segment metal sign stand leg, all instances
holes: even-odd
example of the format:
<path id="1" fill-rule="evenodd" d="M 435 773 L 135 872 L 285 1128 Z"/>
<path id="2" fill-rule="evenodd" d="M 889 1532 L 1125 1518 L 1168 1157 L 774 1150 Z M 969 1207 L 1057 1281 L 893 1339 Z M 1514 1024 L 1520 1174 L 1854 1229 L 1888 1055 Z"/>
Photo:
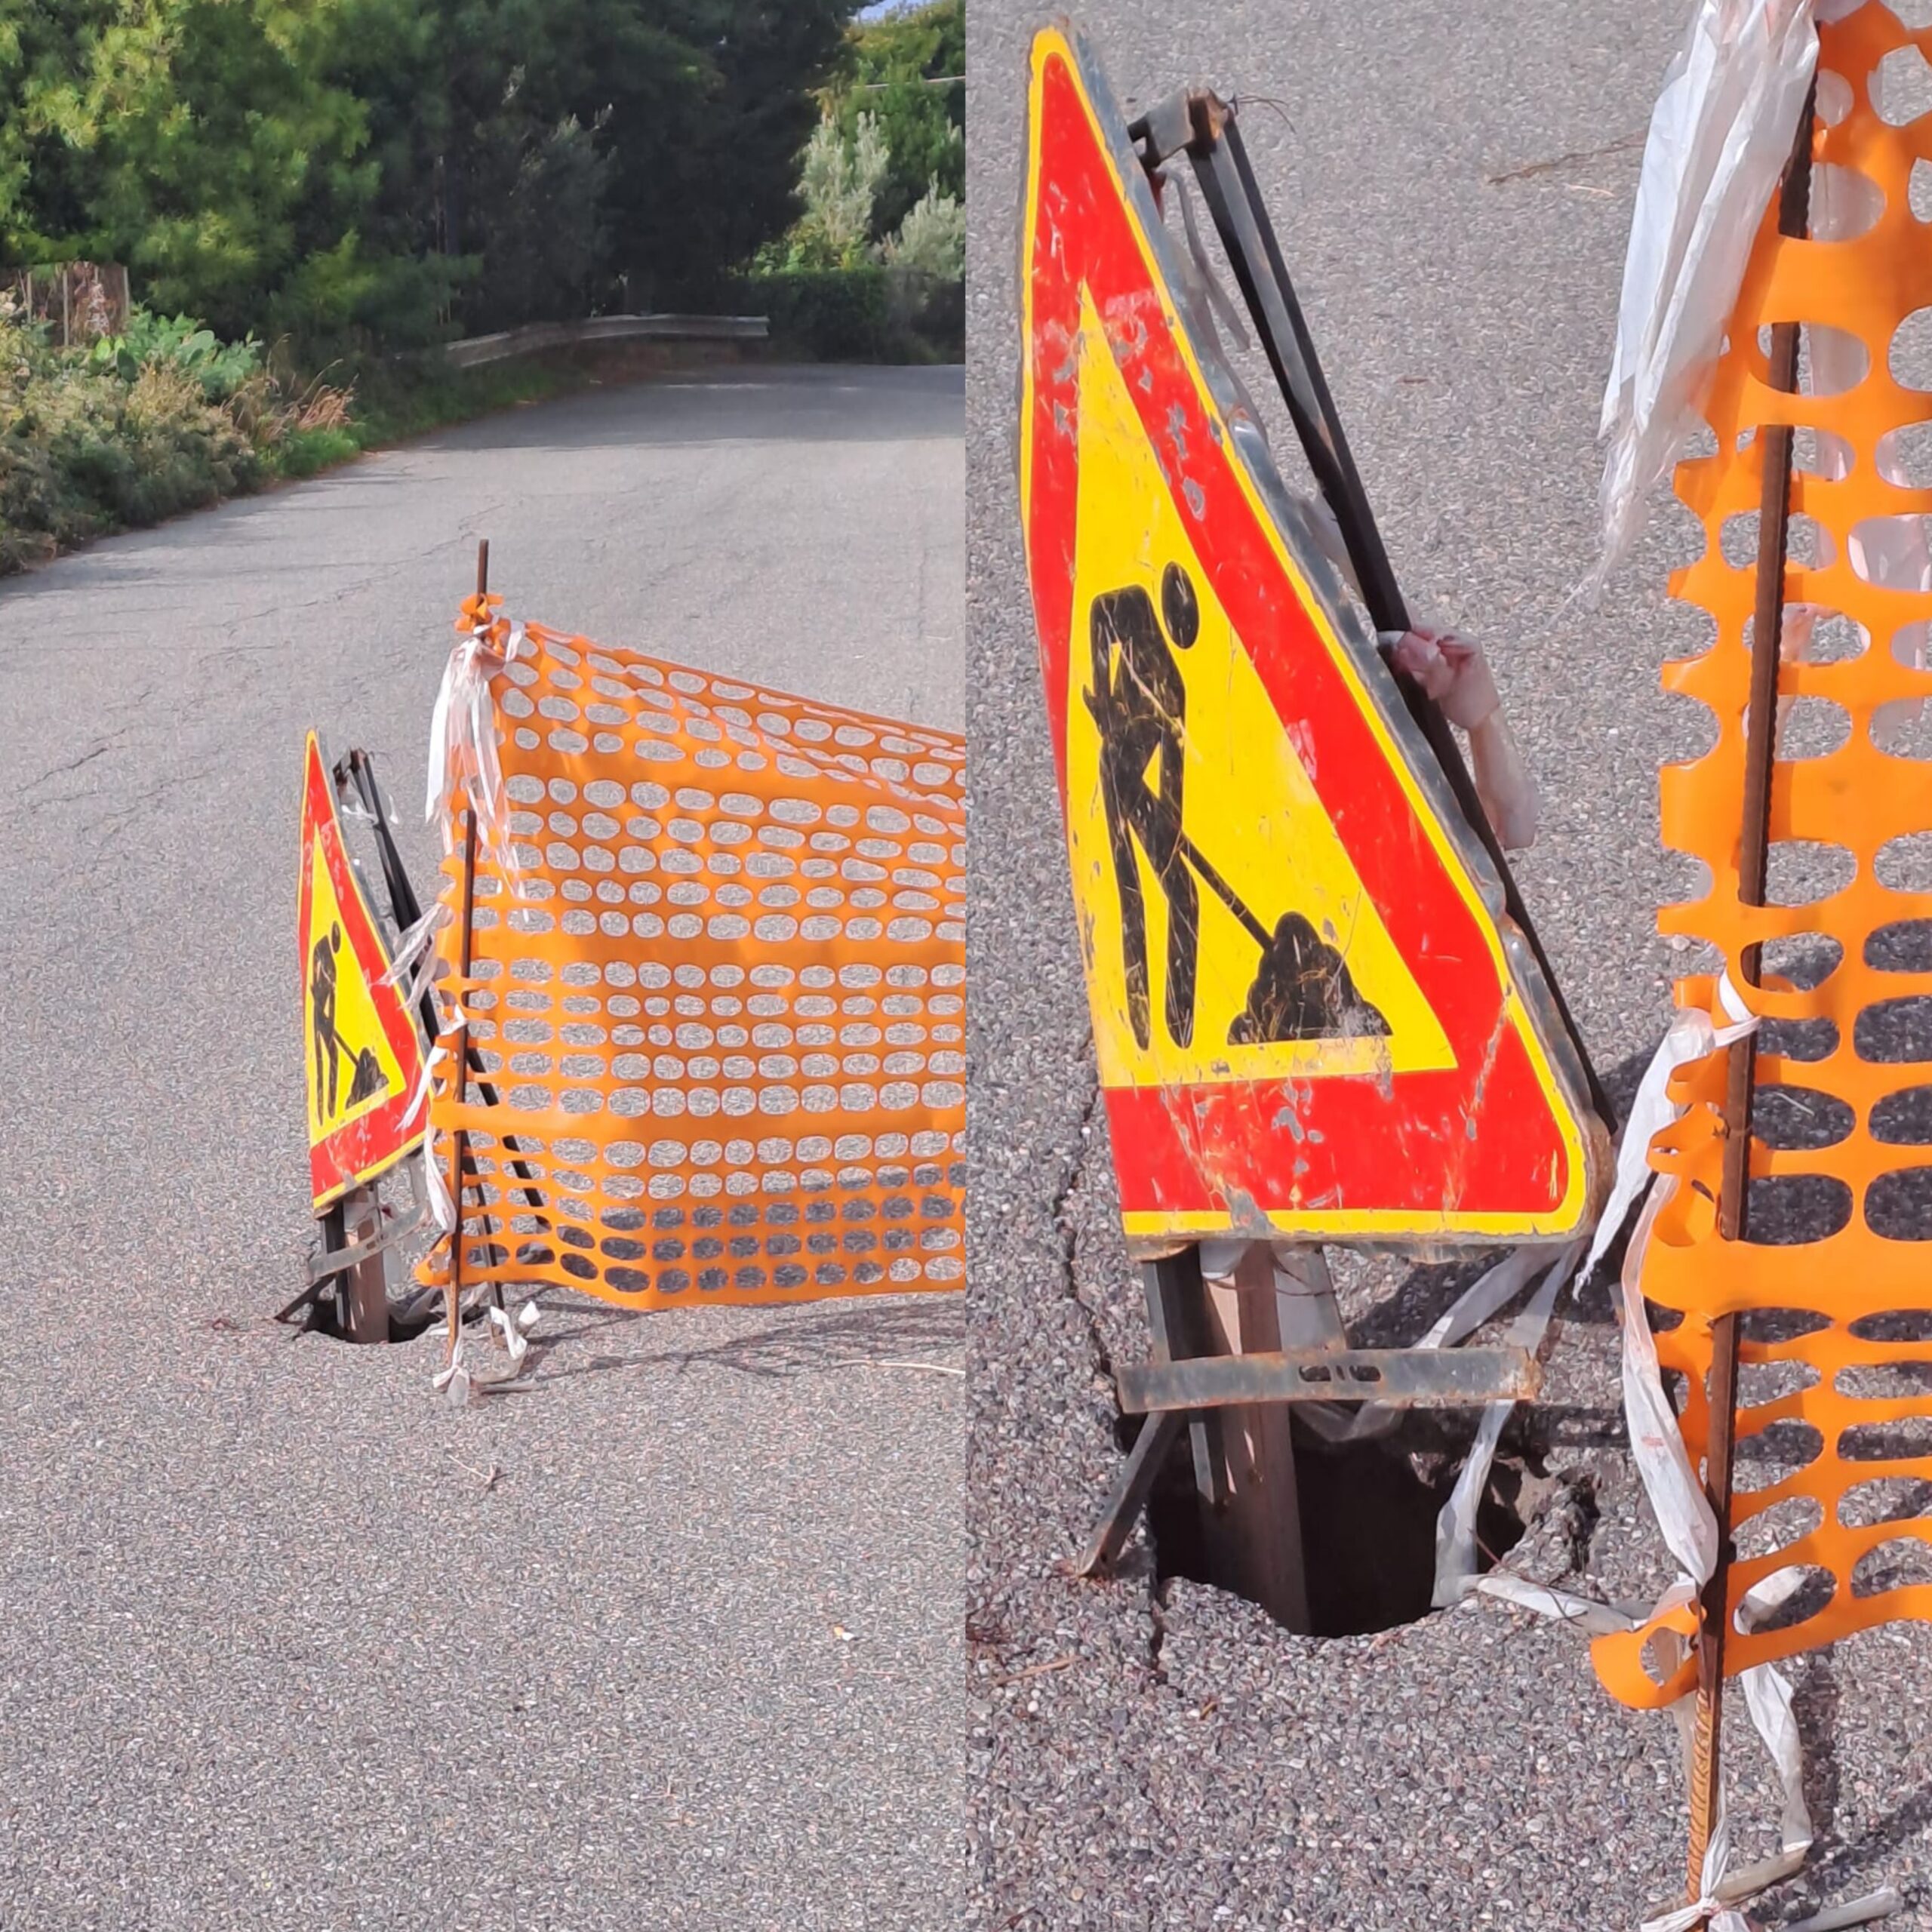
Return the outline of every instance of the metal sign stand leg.
<path id="1" fill-rule="evenodd" d="M 1178 1254 L 1143 1266 L 1143 1278 L 1155 1361 L 1173 1362 L 1195 1359 L 1211 1352 L 1204 1316 L 1204 1291 L 1198 1247 L 1191 1246 Z M 1196 1491 L 1204 1509 L 1211 1511 L 1220 1508 L 1226 1494 L 1220 1418 L 1212 1412 L 1195 1411 L 1187 1416 Z"/>
<path id="2" fill-rule="evenodd" d="M 386 1343 L 390 1337 L 386 1253 L 377 1247 L 351 1265 L 337 1278 L 346 1285 L 344 1333 L 352 1343 Z M 340 1203 L 345 1241 L 351 1247 L 374 1241 L 382 1229 L 381 1209 L 377 1188 L 373 1185 L 352 1189 Z"/>
<path id="3" fill-rule="evenodd" d="M 1291 1630 L 1306 1631 L 1309 1617 L 1291 1409 L 1284 1404 L 1260 1403 L 1230 1409 L 1223 1420 L 1223 1446 L 1227 1487 L 1226 1502 L 1208 1521 L 1210 1558 L 1219 1574 Z M 1259 1241 L 1249 1242 L 1238 1263 L 1232 1287 L 1203 1284 L 1211 1353 L 1229 1356 L 1278 1352 L 1284 1345 L 1271 1244 Z"/>
<path id="4" fill-rule="evenodd" d="M 1264 1402 L 1229 1408 L 1166 1409 L 1149 1416 L 1095 1530 L 1074 1566 L 1079 1574 L 1092 1575 L 1110 1565 L 1124 1546 L 1183 1426 L 1190 1435 L 1195 1483 L 1205 1536 L 1215 1570 L 1291 1629 L 1306 1628 L 1307 1612 L 1290 1418 L 1284 1405 Z M 1269 1248 L 1265 1242 L 1251 1247 L 1235 1288 L 1210 1288 L 1203 1279 L 1197 1247 L 1145 1266 L 1143 1279 L 1155 1362 L 1172 1362 L 1278 1349 L 1281 1340 Z"/>
<path id="5" fill-rule="evenodd" d="M 1124 1547 L 1183 1427 L 1189 1433 L 1196 1488 L 1204 1512 L 1216 1509 L 1225 1495 L 1220 1418 L 1211 1411 L 1189 1413 L 1177 1408 L 1148 1415 L 1093 1533 L 1074 1563 L 1075 1574 L 1091 1577 L 1111 1567 Z M 1207 1352 L 1201 1313 L 1202 1287 L 1198 1249 L 1190 1247 L 1180 1254 L 1142 1265 L 1143 1283 L 1154 1361 L 1164 1363 Z"/>

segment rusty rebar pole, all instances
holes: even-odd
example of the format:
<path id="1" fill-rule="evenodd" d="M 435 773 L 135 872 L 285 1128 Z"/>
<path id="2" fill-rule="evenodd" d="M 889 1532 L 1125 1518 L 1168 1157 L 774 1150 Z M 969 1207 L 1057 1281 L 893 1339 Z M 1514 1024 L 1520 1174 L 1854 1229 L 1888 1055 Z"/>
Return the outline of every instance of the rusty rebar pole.
<path id="1" fill-rule="evenodd" d="M 465 1230 L 465 1173 L 467 1156 L 466 1133 L 460 1124 L 452 1128 L 450 1192 L 457 1224 L 451 1234 L 450 1269 L 445 1297 L 448 1327 L 448 1360 L 453 1364 L 460 1332 L 462 1278 Z M 464 802 L 461 912 L 458 938 L 458 980 L 466 981 L 470 972 L 477 839 L 475 801 L 466 788 Z M 459 991 L 457 1025 L 453 1035 L 451 1051 L 455 1099 L 459 1109 L 467 1101 L 469 1045 L 466 1013 Z M 479 539 L 477 559 L 476 595 L 482 598 L 488 592 L 489 543 Z"/>
<path id="2" fill-rule="evenodd" d="M 1687 1878 L 1690 1901 L 1702 1897 L 1704 1860 L 1721 1811 L 1723 1693 L 1727 1633 L 1739 1346 L 1738 1316 L 1727 1312 L 1713 1320 L 1707 1399 L 1706 1489 L 1718 1530 L 1716 1564 L 1701 1594 L 1697 1683 L 1692 1746 Z M 1789 521 L 1792 428 L 1784 423 L 1759 426 L 1762 466 L 1738 881 L 1739 903 L 1757 908 L 1765 904 Z M 1724 1150 L 1718 1221 L 1722 1239 L 1746 1239 L 1755 1060 L 1755 1034 L 1746 1034 L 1727 1048 Z M 1814 99 L 1807 94 L 1780 195 L 1779 232 L 1802 238 L 1807 227 Z M 1766 383 L 1772 390 L 1797 392 L 1800 325 L 1793 320 L 1774 325 Z M 1759 983 L 1761 947 L 1754 942 L 1740 949 L 1739 975 L 1747 986 Z"/>

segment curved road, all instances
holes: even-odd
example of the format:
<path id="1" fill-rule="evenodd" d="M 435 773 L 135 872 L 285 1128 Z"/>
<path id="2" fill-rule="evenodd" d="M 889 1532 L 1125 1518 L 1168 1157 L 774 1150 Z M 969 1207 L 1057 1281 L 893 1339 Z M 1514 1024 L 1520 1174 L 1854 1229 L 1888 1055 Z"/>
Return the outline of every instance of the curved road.
<path id="1" fill-rule="evenodd" d="M 298 486 L 97 547 L 0 588 L 0 1921 L 11 1927 L 328 1928 L 942 1927 L 955 1919 L 961 1740 L 959 1310 L 952 1297 L 640 1318 L 551 1293 L 531 1387 L 452 1411 L 429 1394 L 434 1342 L 357 1351 L 267 1321 L 300 1282 L 306 1220 L 294 903 L 301 734 L 368 747 L 414 828 L 429 709 L 480 534 L 512 612 L 846 703 L 956 728 L 961 719 L 961 380 L 958 370 L 731 370 L 586 393 L 443 433 Z"/>

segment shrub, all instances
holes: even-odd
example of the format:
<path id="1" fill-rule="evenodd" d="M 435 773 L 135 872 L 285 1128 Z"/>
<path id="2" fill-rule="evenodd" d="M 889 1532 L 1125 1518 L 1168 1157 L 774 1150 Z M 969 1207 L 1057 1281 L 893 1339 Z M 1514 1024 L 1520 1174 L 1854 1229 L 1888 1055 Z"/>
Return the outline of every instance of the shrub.
<path id="1" fill-rule="evenodd" d="M 921 347 L 928 359 L 963 360 L 964 341 L 964 285 L 961 278 L 937 277 L 897 266 L 888 271 L 888 305 L 892 328 L 896 336 Z"/>
<path id="2" fill-rule="evenodd" d="M 64 546 L 121 526 L 146 524 L 256 488 L 276 470 L 276 447 L 297 414 L 262 368 L 257 344 L 223 345 L 186 318 L 137 317 L 123 337 L 87 351 L 55 351 L 8 309 L 0 309 L 0 574 L 19 569 Z"/>
<path id="3" fill-rule="evenodd" d="M 887 265 L 939 281 L 961 281 L 964 277 L 966 229 L 964 208 L 958 198 L 942 192 L 935 174 L 924 195 L 909 211 L 897 231 L 882 245 L 880 254 Z"/>
<path id="4" fill-rule="evenodd" d="M 262 368 L 262 349 L 252 337 L 237 343 L 220 343 L 211 331 L 186 315 L 162 318 L 137 305 L 131 309 L 124 333 L 97 339 L 88 352 L 88 367 L 97 372 L 111 371 L 125 383 L 134 383 L 143 370 L 153 366 L 168 366 L 194 380 L 207 401 L 225 401 Z"/>
<path id="5" fill-rule="evenodd" d="M 799 185 L 805 211 L 791 233 L 784 266 L 798 268 L 851 268 L 862 263 L 867 251 L 875 200 L 891 160 L 875 117 L 861 113 L 849 145 L 830 116 L 819 122 L 802 155 Z"/>
<path id="6" fill-rule="evenodd" d="M 884 358 L 891 352 L 893 332 L 886 272 L 875 265 L 841 269 L 790 269 L 754 272 L 740 278 L 735 296 L 749 311 L 768 315 L 772 340 L 781 352 L 820 359 L 864 361 Z"/>

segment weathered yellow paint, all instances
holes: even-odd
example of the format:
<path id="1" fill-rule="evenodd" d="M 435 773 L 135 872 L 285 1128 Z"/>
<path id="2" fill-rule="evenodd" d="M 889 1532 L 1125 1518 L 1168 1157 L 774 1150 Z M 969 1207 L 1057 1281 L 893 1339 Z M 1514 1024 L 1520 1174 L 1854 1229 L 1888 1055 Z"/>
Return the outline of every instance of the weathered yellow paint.
<path id="1" fill-rule="evenodd" d="M 345 940 L 335 951 L 334 1031 L 338 1046 L 334 1111 L 328 1111 L 327 1055 L 322 1057 L 322 1083 L 318 1088 L 315 973 L 312 958 L 303 981 L 303 1038 L 309 1044 L 306 1059 L 309 1140 L 312 1147 L 405 1091 L 405 1077 L 379 1018 L 361 965 Z M 309 852 L 312 947 L 345 931 L 340 903 L 318 841 Z M 359 1057 L 371 1053 L 383 1084 L 350 1100 Z"/>
<path id="2" fill-rule="evenodd" d="M 1358 991 L 1386 1020 L 1389 1033 L 1230 1045 L 1229 1032 L 1244 1005 L 1260 960 L 1257 942 L 1212 889 L 1201 889 L 1194 1030 L 1189 1044 L 1177 1045 L 1159 1022 L 1169 906 L 1142 846 L 1134 846 L 1146 907 L 1156 1022 L 1143 1048 L 1131 1028 L 1120 943 L 1121 909 L 1101 797 L 1100 734 L 1089 706 L 1092 666 L 1084 650 L 1069 650 L 1066 761 L 1068 833 L 1076 902 L 1085 949 L 1100 1079 L 1105 1086 L 1191 1085 L 1209 1082 L 1386 1074 L 1453 1067 L 1456 1060 L 1443 1030 L 1389 937 L 1241 642 L 1233 632 L 1159 471 L 1088 293 L 1083 294 L 1080 349 L 1079 487 L 1074 608 L 1086 611 L 1096 597 L 1127 584 L 1155 585 L 1169 562 L 1183 563 L 1197 592 L 1201 629 L 1192 647 L 1174 654 L 1186 688 L 1183 817 L 1185 829 L 1241 900 L 1270 927 L 1281 913 L 1299 912 L 1342 956 Z"/>

